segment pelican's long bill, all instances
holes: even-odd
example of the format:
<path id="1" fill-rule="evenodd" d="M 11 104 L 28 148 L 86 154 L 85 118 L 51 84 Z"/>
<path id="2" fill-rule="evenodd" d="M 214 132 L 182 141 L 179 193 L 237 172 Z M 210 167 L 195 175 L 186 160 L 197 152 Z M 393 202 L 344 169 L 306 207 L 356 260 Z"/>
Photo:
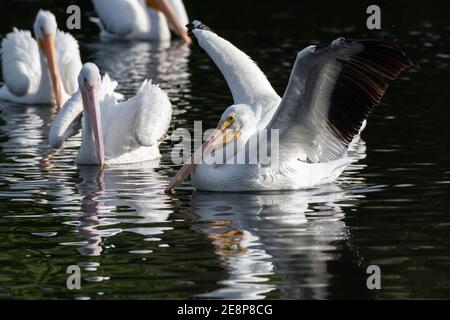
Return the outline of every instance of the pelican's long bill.
<path id="1" fill-rule="evenodd" d="M 177 33 L 183 40 L 186 44 L 190 44 L 191 40 L 187 33 L 186 29 L 179 20 L 176 15 L 171 5 L 165 0 L 145 0 L 148 6 L 156 9 L 161 11 L 166 17 L 170 23 L 175 29 Z"/>
<path id="2" fill-rule="evenodd" d="M 233 118 L 226 121 L 216 129 L 213 132 L 203 144 L 200 148 L 195 151 L 191 158 L 189 163 L 184 164 L 183 166 L 172 179 L 166 188 L 164 193 L 169 193 L 188 177 L 194 168 L 196 164 L 201 163 L 202 159 L 206 158 L 213 150 L 233 140 L 238 137 L 237 133 L 231 130 L 227 130 L 232 123 L 234 122 L 235 118 Z"/>
<path id="3" fill-rule="evenodd" d="M 60 79 L 60 75 L 58 66 L 57 61 L 55 43 L 53 35 L 44 35 L 44 37 L 38 41 L 46 57 L 48 65 L 54 93 L 55 100 L 58 112 L 62 105 L 62 91 Z"/>
<path id="4" fill-rule="evenodd" d="M 102 129 L 98 96 L 97 88 L 90 86 L 84 89 L 82 94 L 84 106 L 89 118 L 86 120 L 90 121 L 90 122 L 94 136 L 96 149 L 98 158 L 99 158 L 100 166 L 103 167 L 105 155 L 104 148 L 103 132 Z"/>

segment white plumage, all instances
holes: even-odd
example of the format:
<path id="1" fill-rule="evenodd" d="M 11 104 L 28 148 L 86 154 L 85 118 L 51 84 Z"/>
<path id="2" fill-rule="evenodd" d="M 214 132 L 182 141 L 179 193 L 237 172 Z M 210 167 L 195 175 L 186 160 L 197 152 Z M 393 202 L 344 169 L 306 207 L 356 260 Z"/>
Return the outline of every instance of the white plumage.
<path id="1" fill-rule="evenodd" d="M 160 157 L 158 145 L 165 136 L 170 124 L 172 111 L 171 104 L 166 93 L 157 86 L 146 80 L 142 85 L 140 89 L 135 96 L 125 101 L 120 102 L 112 95 L 112 91 L 106 93 L 100 103 L 102 127 L 104 128 L 105 158 L 107 164 L 119 164 L 140 162 L 154 159 Z M 82 143 L 78 157 L 77 162 L 81 164 L 91 164 L 96 162 L 91 158 L 90 145 Z M 84 120 L 83 125 L 83 136 L 87 135 L 86 124 Z"/>
<path id="2" fill-rule="evenodd" d="M 29 93 L 35 92 L 38 90 L 41 78 L 41 72 L 38 46 L 36 42 L 29 31 L 25 31 L 14 28 L 12 33 L 11 31 L 2 42 L 2 58 L 3 78 L 6 84 L 1 90 L 0 92 L 4 93 L 7 90 L 13 94 L 19 96 L 23 96 Z"/>
<path id="3" fill-rule="evenodd" d="M 83 109 L 81 93 L 78 91 L 68 100 L 66 102 L 63 107 L 58 113 L 56 117 L 52 123 L 51 129 L 49 135 L 49 143 L 53 148 L 57 149 L 61 148 L 66 140 L 75 135 L 78 134 L 81 128 L 81 121 Z"/>
<path id="4" fill-rule="evenodd" d="M 188 22 L 187 14 L 182 0 L 160 0 L 156 1 L 136 0 L 92 0 L 95 9 L 99 18 L 90 19 L 97 24 L 101 31 L 100 36 L 105 40 L 118 39 L 157 40 L 159 41 L 170 40 L 171 36 L 170 29 L 180 34 L 183 39 L 187 39 L 185 26 Z M 167 6 L 171 12 L 165 11 Z M 163 7 L 160 7 L 160 2 L 162 2 Z"/>
<path id="5" fill-rule="evenodd" d="M 107 73 L 99 83 L 98 98 L 98 108 L 100 116 L 100 127 L 103 137 L 105 164 L 109 165 L 142 162 L 160 157 L 158 146 L 165 136 L 171 121 L 172 108 L 169 98 L 165 92 L 149 80 L 145 81 L 135 96 L 122 102 L 122 96 L 114 91 L 117 85 L 116 81 L 111 81 Z M 78 132 L 82 127 L 82 142 L 77 159 L 78 164 L 102 164 L 99 157 L 94 132 L 94 118 L 89 114 L 90 110 L 86 104 L 83 105 L 83 90 L 90 87 L 96 76 L 98 69 L 94 64 L 88 63 L 83 68 L 79 78 L 81 89 L 70 98 L 57 116 L 50 131 L 49 142 L 54 148 L 60 148 L 65 140 Z M 82 84 L 87 79 L 87 84 Z"/>
<path id="6" fill-rule="evenodd" d="M 170 191 L 192 172 L 191 179 L 195 189 L 214 191 L 244 191 L 293 190 L 333 182 L 353 160 L 347 156 L 348 147 L 359 134 L 368 115 L 380 101 L 390 81 L 396 78 L 401 71 L 412 66 L 411 60 L 396 46 L 382 41 L 338 39 L 326 45 L 308 47 L 298 53 L 284 97 L 278 96 L 258 66 L 246 55 L 226 40 L 220 37 L 199 21 L 195 21 L 188 26 L 190 35 L 212 59 L 225 77 L 234 99 L 234 104 L 224 111 L 216 131 L 192 157 L 191 162 L 184 165 L 167 187 L 166 192 Z M 262 149 L 270 158 L 268 164 L 259 158 L 253 162 L 248 160 L 259 156 Z M 223 165 L 217 159 L 226 159 Z M 224 154 L 224 157 L 217 158 L 217 154 Z"/>
<path id="7" fill-rule="evenodd" d="M 69 34 L 56 29 L 56 19 L 52 13 L 41 10 L 37 15 L 35 23 L 35 35 L 41 45 L 32 37 L 31 32 L 15 29 L 4 38 L 1 49 L 2 57 L 3 77 L 5 84 L 0 90 L 0 99 L 15 102 L 27 104 L 40 103 L 55 103 L 55 85 L 52 86 L 51 62 L 46 54 L 52 54 L 44 51 L 44 45 L 45 37 L 49 37 L 50 46 L 49 50 L 54 50 L 56 54 L 55 69 L 58 84 L 61 88 L 61 105 L 78 89 L 77 77 L 82 65 L 77 41 Z"/>
<path id="8" fill-rule="evenodd" d="M 77 77 L 81 69 L 82 65 L 79 49 L 78 41 L 70 34 L 57 30 L 55 44 L 57 52 L 58 63 L 60 71 L 61 78 L 65 91 L 69 95 L 71 95 L 78 90 L 78 84 Z"/>

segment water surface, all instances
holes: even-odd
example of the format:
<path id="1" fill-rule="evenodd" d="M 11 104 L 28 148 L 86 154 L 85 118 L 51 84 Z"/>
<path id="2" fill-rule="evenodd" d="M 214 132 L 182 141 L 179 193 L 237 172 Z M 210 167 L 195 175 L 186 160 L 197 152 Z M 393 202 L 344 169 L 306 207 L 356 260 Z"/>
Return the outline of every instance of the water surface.
<path id="1" fill-rule="evenodd" d="M 365 29 L 365 7 L 354 0 L 339 9 L 325 2 L 301 3 L 284 1 L 263 5 L 256 1 L 245 1 L 245 6 L 236 9 L 237 3 L 188 1 L 190 17 L 200 19 L 245 51 L 261 66 L 278 92 L 283 93 L 297 51 L 309 44 L 328 41 L 339 36 L 381 38 L 399 43 L 422 68 L 405 73 L 389 89 L 382 103 L 370 118 L 367 128 L 352 154 L 359 159 L 336 183 L 303 191 L 256 194 L 222 194 L 195 192 L 187 180 L 173 198 L 163 194 L 163 187 L 178 168 L 169 161 L 173 143 L 166 141 L 161 146 L 162 159 L 138 165 L 110 168 L 101 173 L 94 167 L 77 167 L 74 163 L 81 137 L 72 138 L 63 150 L 55 152 L 47 145 L 47 134 L 55 111 L 44 105 L 25 106 L 0 102 L 0 299 L 65 298 L 69 299 L 242 298 L 252 299 L 359 298 L 445 298 L 450 296 L 450 220 L 448 215 L 450 186 L 448 81 L 450 73 L 449 6 L 447 2 L 432 5 L 427 2 L 413 4 L 403 1 L 382 4 L 383 30 L 374 32 Z M 194 120 L 204 120 L 204 127 L 214 127 L 221 113 L 232 101 L 225 82 L 207 55 L 194 48 L 186 48 L 178 40 L 167 43 L 103 43 L 98 40 L 96 28 L 86 20 L 93 12 L 88 2 L 83 2 L 83 29 L 75 33 L 80 42 L 84 61 L 92 61 L 119 82 L 118 90 L 128 97 L 136 91 L 144 79 L 151 78 L 168 92 L 174 106 L 172 129 L 180 127 L 192 129 Z M 38 7 L 52 8 L 62 24 L 67 1 L 1 1 L 1 37 L 14 25 L 28 29 Z M 382 272 L 382 290 L 371 291 L 366 288 L 366 267 L 379 264 Z M 71 291 L 65 287 L 68 265 L 79 265 L 82 271 L 82 289 Z M 24 12 L 18 20 L 17 9 Z"/>

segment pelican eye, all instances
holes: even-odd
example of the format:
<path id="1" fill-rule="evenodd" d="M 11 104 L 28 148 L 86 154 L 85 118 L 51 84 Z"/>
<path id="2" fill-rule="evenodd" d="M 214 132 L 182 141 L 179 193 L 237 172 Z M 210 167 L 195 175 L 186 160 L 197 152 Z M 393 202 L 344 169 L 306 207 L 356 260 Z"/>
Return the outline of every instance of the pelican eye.
<path id="1" fill-rule="evenodd" d="M 237 117 L 235 116 L 237 115 L 232 115 L 228 117 L 223 123 L 221 127 L 223 128 L 221 129 L 225 129 L 230 127 L 235 121 Z"/>

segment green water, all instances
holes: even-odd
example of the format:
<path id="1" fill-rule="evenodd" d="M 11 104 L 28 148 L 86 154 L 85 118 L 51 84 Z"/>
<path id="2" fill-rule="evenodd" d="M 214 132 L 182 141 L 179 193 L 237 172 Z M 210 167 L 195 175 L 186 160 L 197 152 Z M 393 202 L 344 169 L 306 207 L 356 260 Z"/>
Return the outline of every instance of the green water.
<path id="1" fill-rule="evenodd" d="M 340 6 L 322 1 L 307 2 L 279 1 L 263 4 L 258 1 L 196 1 L 186 1 L 190 18 L 201 20 L 249 54 L 261 67 L 279 93 L 283 93 L 297 51 L 310 44 L 328 41 L 337 37 L 381 38 L 399 43 L 420 65 L 421 69 L 404 73 L 392 86 L 372 116 L 354 154 L 361 159 L 334 184 L 297 192 L 261 194 L 219 194 L 194 192 L 188 180 L 174 197 L 165 196 L 162 189 L 178 168 L 170 162 L 171 142 L 161 144 L 161 160 L 137 166 L 109 169 L 101 174 L 96 168 L 76 167 L 74 163 L 81 137 L 74 137 L 60 153 L 53 153 L 46 141 L 54 111 L 49 106 L 23 106 L 0 102 L 0 299 L 74 299 L 237 298 L 264 299 L 357 298 L 448 298 L 450 294 L 450 245 L 449 190 L 450 186 L 449 133 L 450 19 L 448 2 L 382 2 L 382 31 L 370 31 L 365 28 L 366 5 L 354 0 Z M 96 27 L 87 21 L 94 14 L 88 1 L 78 1 L 84 13 L 82 29 L 74 33 L 80 43 L 83 61 L 94 61 L 120 83 L 118 90 L 128 96 L 134 93 L 145 78 L 151 78 L 167 91 L 174 105 L 173 128 L 184 127 L 192 129 L 194 120 L 204 120 L 204 128 L 215 126 L 221 113 L 232 101 L 225 82 L 207 55 L 194 48 L 188 49 L 175 40 L 168 46 L 151 43 L 100 43 Z M 63 26 L 68 1 L 21 1 L 3 0 L 0 4 L 0 37 L 4 36 L 13 25 L 30 29 L 37 8 L 53 9 Z M 379 264 L 382 274 L 382 290 L 371 291 L 366 288 L 366 267 Z M 82 290 L 68 290 L 66 268 L 71 265 L 80 265 L 82 273 Z"/>

